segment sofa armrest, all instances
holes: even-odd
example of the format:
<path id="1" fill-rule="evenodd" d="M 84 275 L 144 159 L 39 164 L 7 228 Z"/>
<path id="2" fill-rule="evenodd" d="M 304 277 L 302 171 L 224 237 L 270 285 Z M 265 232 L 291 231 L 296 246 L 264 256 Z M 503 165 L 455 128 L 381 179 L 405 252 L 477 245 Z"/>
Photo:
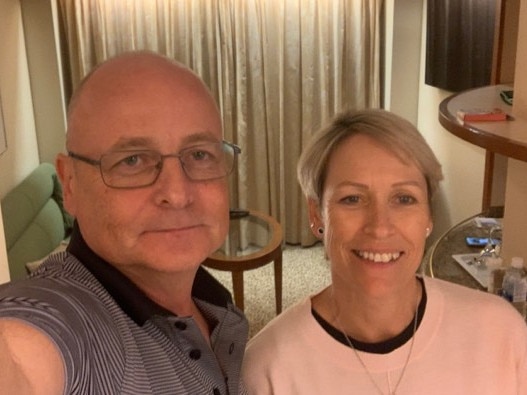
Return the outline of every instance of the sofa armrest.
<path id="1" fill-rule="evenodd" d="M 18 185 L 4 197 L 1 205 L 4 227 L 9 267 L 12 280 L 22 278 L 27 275 L 25 264 L 45 256 L 55 249 L 66 236 L 65 220 L 62 208 L 54 198 L 57 193 L 57 183 L 54 165 L 44 163 L 39 166 Z"/>

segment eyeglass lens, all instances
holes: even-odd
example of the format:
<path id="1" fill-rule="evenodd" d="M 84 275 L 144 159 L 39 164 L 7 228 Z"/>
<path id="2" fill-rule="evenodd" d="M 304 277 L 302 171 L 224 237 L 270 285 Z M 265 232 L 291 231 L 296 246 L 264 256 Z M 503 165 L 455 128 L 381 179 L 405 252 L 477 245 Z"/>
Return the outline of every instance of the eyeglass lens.
<path id="1" fill-rule="evenodd" d="M 162 169 L 164 160 L 170 157 L 179 159 L 183 169 L 188 177 L 192 180 L 199 181 L 211 180 L 224 177 L 230 173 L 234 166 L 236 150 L 229 143 L 206 143 L 187 148 L 176 154 L 161 155 L 158 151 L 150 150 L 124 151 L 109 152 L 101 157 L 100 164 L 101 174 L 105 183 L 109 186 L 116 188 L 131 188 L 151 185 L 156 181 Z"/>

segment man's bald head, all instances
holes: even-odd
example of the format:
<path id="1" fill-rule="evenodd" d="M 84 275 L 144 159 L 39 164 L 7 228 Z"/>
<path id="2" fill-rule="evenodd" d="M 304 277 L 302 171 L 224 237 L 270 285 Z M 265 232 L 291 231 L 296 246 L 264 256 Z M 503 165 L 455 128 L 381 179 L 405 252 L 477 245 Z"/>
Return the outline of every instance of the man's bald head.
<path id="1" fill-rule="evenodd" d="M 106 109 L 113 104 L 129 100 L 140 99 L 148 95 L 161 98 L 164 91 L 170 90 L 177 95 L 179 89 L 181 100 L 186 100 L 192 96 L 200 96 L 207 99 L 210 105 L 218 109 L 208 89 L 196 74 L 185 66 L 173 60 L 152 52 L 142 51 L 124 53 L 96 66 L 82 81 L 71 100 L 68 111 L 67 147 L 75 143 L 78 133 L 82 135 L 86 133 L 88 126 L 87 122 L 93 118 L 100 120 L 99 114 L 103 114 Z M 177 99 L 173 104 L 177 107 Z"/>

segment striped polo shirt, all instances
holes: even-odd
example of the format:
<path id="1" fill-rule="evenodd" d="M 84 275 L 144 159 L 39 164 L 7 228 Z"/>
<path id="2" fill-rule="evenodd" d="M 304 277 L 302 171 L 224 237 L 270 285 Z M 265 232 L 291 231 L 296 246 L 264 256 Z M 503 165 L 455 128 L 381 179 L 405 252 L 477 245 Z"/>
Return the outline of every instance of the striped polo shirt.
<path id="1" fill-rule="evenodd" d="M 193 298 L 212 328 L 209 346 L 191 317 L 178 317 L 150 299 L 124 275 L 96 255 L 85 243 L 76 226 L 67 251 L 50 256 L 30 279 L 10 283 L 0 286 L 0 317 L 18 318 L 38 327 L 50 336 L 63 355 L 66 373 L 65 394 L 173 394 L 231 394 L 246 394 L 239 375 L 248 332 L 248 324 L 242 312 L 233 305 L 230 293 L 204 269 L 199 268 L 193 287 Z"/>

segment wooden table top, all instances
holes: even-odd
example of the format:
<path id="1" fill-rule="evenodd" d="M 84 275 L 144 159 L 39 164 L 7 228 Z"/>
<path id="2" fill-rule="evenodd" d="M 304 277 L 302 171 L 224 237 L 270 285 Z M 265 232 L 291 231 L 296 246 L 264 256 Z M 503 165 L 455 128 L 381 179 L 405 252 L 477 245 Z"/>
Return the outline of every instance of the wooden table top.
<path id="1" fill-rule="evenodd" d="M 451 133 L 464 140 L 493 152 L 515 159 L 527 162 L 527 120 L 514 114 L 513 106 L 506 104 L 499 95 L 502 90 L 511 90 L 511 86 L 503 85 L 493 85 L 462 92 L 449 97 L 442 101 L 439 108 L 439 122 Z M 508 120 L 504 121 L 484 122 L 465 122 L 458 120 L 457 111 L 461 109 L 465 110 L 474 109 L 493 109 L 498 107 L 508 114 Z"/>

